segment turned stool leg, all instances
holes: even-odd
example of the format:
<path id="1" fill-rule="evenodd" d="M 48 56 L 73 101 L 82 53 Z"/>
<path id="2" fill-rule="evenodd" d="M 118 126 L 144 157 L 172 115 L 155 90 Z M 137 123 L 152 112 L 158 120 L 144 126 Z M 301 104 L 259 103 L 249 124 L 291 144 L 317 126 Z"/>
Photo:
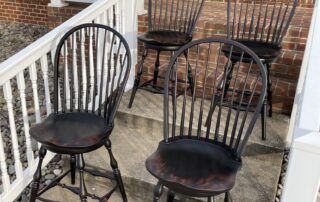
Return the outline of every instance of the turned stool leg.
<path id="1" fill-rule="evenodd" d="M 113 170 L 113 173 L 119 187 L 120 192 L 122 196 L 123 201 L 126 202 L 127 200 L 127 198 L 124 186 L 121 175 L 120 170 L 118 168 L 118 164 L 114 156 L 113 155 L 111 148 L 111 142 L 108 137 L 105 146 L 108 151 L 110 159 L 110 164 Z"/>
<path id="2" fill-rule="evenodd" d="M 31 186 L 30 202 L 35 202 L 37 195 L 39 187 L 41 176 L 41 171 L 42 163 L 47 151 L 42 145 L 39 151 L 39 161 L 37 169 L 33 177 L 33 182 Z"/>
<path id="3" fill-rule="evenodd" d="M 144 61 L 148 54 L 148 49 L 146 48 L 144 48 L 141 61 L 139 65 L 138 71 L 136 76 L 134 84 L 131 95 L 128 108 L 131 108 L 135 97 L 136 92 L 139 87 L 140 80 L 143 72 L 143 65 Z"/>
<path id="4" fill-rule="evenodd" d="M 215 200 L 214 196 L 210 196 L 212 197 L 208 197 L 207 202 L 214 202 Z"/>
<path id="5" fill-rule="evenodd" d="M 168 193 L 167 198 L 167 202 L 173 202 L 175 197 L 175 193 L 174 192 L 169 190 Z"/>
<path id="6" fill-rule="evenodd" d="M 163 185 L 159 182 L 158 182 L 154 189 L 154 195 L 153 202 L 158 202 L 163 192 Z"/>
<path id="7" fill-rule="evenodd" d="M 86 201 L 87 195 L 87 191 L 85 186 L 84 177 L 84 169 L 85 165 L 83 157 L 83 154 L 80 154 L 79 161 L 79 165 L 80 181 L 80 188 L 79 193 L 81 202 L 86 202 L 87 200 Z"/>
<path id="8" fill-rule="evenodd" d="M 76 166 L 76 159 L 75 155 L 71 155 L 70 158 L 70 164 L 71 180 L 71 184 L 75 185 L 73 184 L 75 184 L 75 180 Z"/>
<path id="9" fill-rule="evenodd" d="M 232 202 L 232 200 L 230 192 L 226 192 L 225 195 L 224 202 Z"/>
<path id="10" fill-rule="evenodd" d="M 157 81 L 159 72 L 160 60 L 160 51 L 157 51 L 157 56 L 155 64 L 154 75 L 153 82 L 153 86 L 154 88 L 157 84 Z"/>

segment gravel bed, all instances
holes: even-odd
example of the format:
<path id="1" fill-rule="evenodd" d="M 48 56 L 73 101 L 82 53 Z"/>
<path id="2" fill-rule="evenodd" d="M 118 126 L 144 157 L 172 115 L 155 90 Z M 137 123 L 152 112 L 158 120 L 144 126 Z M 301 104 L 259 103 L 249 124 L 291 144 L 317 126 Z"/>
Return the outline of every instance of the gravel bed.
<path id="1" fill-rule="evenodd" d="M 280 202 L 281 196 L 283 189 L 285 179 L 285 175 L 288 167 L 289 157 L 289 150 L 288 150 L 284 151 L 284 153 L 283 160 L 281 168 L 281 173 L 280 175 L 277 189 L 275 202 Z"/>
<path id="2" fill-rule="evenodd" d="M 19 23 L 7 22 L 0 22 L 0 63 L 16 53 L 28 45 L 48 32 L 48 31 L 47 27 L 38 25 L 28 25 Z"/>
<path id="3" fill-rule="evenodd" d="M 0 63 L 30 44 L 48 32 L 48 28 L 44 26 L 21 24 L 22 23 L 4 22 L 0 22 Z M 2 86 L 0 88 L 0 129 L 6 155 L 7 171 L 12 183 L 16 177 L 14 163 L 14 158 L 12 149 L 11 135 L 8 118 L 8 109 L 3 95 Z M 16 79 L 11 79 L 11 83 L 13 98 L 13 105 L 18 143 L 21 163 L 24 169 L 28 166 L 26 151 L 25 132 L 23 124 L 22 112 L 21 107 L 20 92 L 18 91 Z M 63 172 L 63 162 L 59 156 L 57 156 L 42 170 L 42 175 L 43 175 L 40 188 L 49 183 Z M 24 70 L 26 86 L 25 91 L 29 122 L 32 126 L 35 122 L 35 115 L 33 95 L 29 72 Z M 40 111 L 42 119 L 46 116 L 44 89 L 44 84 L 40 65 L 38 60 L 36 63 L 38 82 L 38 88 Z M 28 186 L 16 200 L 17 201 L 28 201 L 30 190 Z M 37 142 L 32 140 L 32 149 L 35 157 L 38 155 L 38 149 Z M 52 64 L 49 64 L 49 78 L 53 78 Z M 0 177 L 0 195 L 3 191 L 2 182 Z M 49 85 L 52 91 L 53 84 L 51 79 L 49 79 Z"/>

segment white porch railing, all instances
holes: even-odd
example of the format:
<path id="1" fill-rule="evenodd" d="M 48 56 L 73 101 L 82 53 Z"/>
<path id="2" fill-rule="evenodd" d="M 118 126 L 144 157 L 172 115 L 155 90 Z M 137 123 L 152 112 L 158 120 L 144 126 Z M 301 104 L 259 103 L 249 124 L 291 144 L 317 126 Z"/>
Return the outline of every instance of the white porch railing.
<path id="1" fill-rule="evenodd" d="M 319 0 L 316 0 L 306 48 L 300 74 L 299 82 L 297 88 L 294 107 L 292 113 L 288 139 L 288 146 L 292 142 L 289 164 L 286 177 L 283 195 L 281 200 L 284 202 L 311 202 L 316 201 L 320 183 L 320 6 Z"/>
<path id="2" fill-rule="evenodd" d="M 32 44 L 0 64 L 0 156 L 1 182 L 3 189 L 0 193 L 0 201 L 9 202 L 14 200 L 32 180 L 32 176 L 35 170 L 38 160 L 36 153 L 29 135 L 29 131 L 30 125 L 40 122 L 42 118 L 51 113 L 52 71 L 52 61 L 55 49 L 58 42 L 58 37 L 72 27 L 84 23 L 93 22 L 113 26 L 114 19 L 116 22 L 114 28 L 124 35 L 130 47 L 132 56 L 132 69 L 136 63 L 137 51 L 136 36 L 137 30 L 136 1 L 128 0 L 99 0 L 94 3 Z M 127 89 L 132 87 L 134 79 L 134 71 L 132 71 L 128 82 Z M 44 162 L 44 166 L 52 159 L 53 154 L 48 154 Z M 8 161 L 8 155 L 12 156 L 11 168 L 10 172 Z M 24 144 L 27 146 L 25 152 L 20 148 Z M 12 165 L 14 165 L 14 172 L 12 172 Z M 1 103 L 2 93 L 4 98 Z M 25 140 L 21 142 L 21 136 Z M 12 152 L 7 150 L 11 147 Z M 42 91 L 39 86 L 43 87 Z"/>

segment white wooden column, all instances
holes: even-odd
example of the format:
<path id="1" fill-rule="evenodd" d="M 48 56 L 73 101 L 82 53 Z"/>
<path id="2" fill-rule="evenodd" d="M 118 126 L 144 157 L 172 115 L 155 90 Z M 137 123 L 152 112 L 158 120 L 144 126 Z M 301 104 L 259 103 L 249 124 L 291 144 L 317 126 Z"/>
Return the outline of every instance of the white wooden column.
<path id="1" fill-rule="evenodd" d="M 140 15 L 146 14 L 147 12 L 144 7 L 144 1 L 146 0 L 137 0 L 137 14 Z"/>
<path id="2" fill-rule="evenodd" d="M 122 24 L 121 22 L 122 27 L 121 29 L 124 35 L 124 36 L 128 43 L 130 48 L 132 61 L 130 75 L 127 83 L 126 90 L 128 90 L 132 88 L 134 83 L 135 73 L 134 69 L 137 62 L 137 53 L 138 55 L 137 46 L 137 32 L 138 28 L 137 15 L 137 1 L 127 0 L 122 0 L 122 7 L 121 18 Z M 128 19 L 132 19 L 133 20 L 128 20 Z M 140 0 L 138 0 L 139 3 Z"/>
<path id="3" fill-rule="evenodd" d="M 53 7 L 63 7 L 68 6 L 68 2 L 67 4 L 64 0 L 51 0 L 51 3 L 48 4 L 48 6 Z"/>
<path id="4" fill-rule="evenodd" d="M 316 200 L 320 184 L 320 100 L 320 81 L 319 79 L 320 71 L 320 13 L 319 0 L 316 0 L 313 12 L 312 22 L 311 22 L 307 44 L 303 60 L 299 81 L 296 92 L 295 105 L 293 109 L 287 142 L 289 146 L 292 140 L 292 144 L 288 168 L 286 175 L 283 193 L 281 199 L 282 202 L 312 202 Z"/>
<path id="5" fill-rule="evenodd" d="M 314 133 L 309 133 L 309 134 L 296 139 L 293 144 L 290 155 L 289 166 L 287 171 L 284 189 L 281 200 L 281 202 L 315 202 L 317 198 L 319 188 L 320 178 L 320 171 L 319 173 L 320 165 L 320 135 L 319 131 Z"/>
<path id="6" fill-rule="evenodd" d="M 316 87 L 320 85 L 319 79 L 318 75 L 320 75 L 320 18 L 320 11 L 319 0 L 316 0 L 313 11 L 312 21 L 311 22 L 305 51 L 297 87 L 296 92 L 294 104 L 292 112 L 291 117 L 288 135 L 286 141 L 288 146 L 290 146 L 293 140 L 308 133 L 312 131 L 320 131 L 320 88 Z"/>

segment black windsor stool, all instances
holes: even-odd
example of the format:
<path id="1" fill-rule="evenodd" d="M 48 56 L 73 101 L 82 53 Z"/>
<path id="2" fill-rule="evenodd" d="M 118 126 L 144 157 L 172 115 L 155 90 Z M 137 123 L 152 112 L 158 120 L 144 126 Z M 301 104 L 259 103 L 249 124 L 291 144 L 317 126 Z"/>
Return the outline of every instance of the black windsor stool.
<path id="1" fill-rule="evenodd" d="M 136 92 L 140 88 L 156 93 L 163 93 L 163 87 L 157 86 L 158 75 L 160 63 L 160 53 L 164 51 L 170 51 L 171 53 L 175 51 L 192 40 L 192 34 L 205 0 L 149 0 L 148 5 L 148 32 L 138 36 L 138 40 L 142 42 L 144 47 L 141 60 L 138 69 L 128 108 L 131 108 L 133 103 Z M 149 49 L 156 50 L 157 54 L 154 71 L 153 79 L 141 84 L 140 82 L 143 71 L 144 62 L 148 54 Z M 188 82 L 192 90 L 193 83 L 193 79 L 191 75 L 191 69 L 189 69 L 189 73 Z M 186 53 L 184 56 L 187 57 Z"/>
<path id="2" fill-rule="evenodd" d="M 240 0 L 236 1 L 228 0 L 227 17 L 227 34 L 228 38 L 235 40 L 243 44 L 252 50 L 260 59 L 265 66 L 267 74 L 267 95 L 261 111 L 262 139 L 266 140 L 266 115 L 268 106 L 269 104 L 269 116 L 272 117 L 272 81 L 270 75 L 271 64 L 281 55 L 281 44 L 293 17 L 298 0 L 286 0 L 276 1 L 264 0 L 260 1 L 252 0 Z M 230 62 L 226 68 L 228 68 L 230 73 L 233 71 L 235 63 L 240 59 L 241 51 L 234 50 Z M 224 53 L 228 55 L 229 46 L 224 48 Z M 231 74 L 227 78 L 227 87 L 229 82 Z M 246 54 L 242 60 L 246 63 Z"/>
<path id="3" fill-rule="evenodd" d="M 30 201 L 34 201 L 37 199 L 43 200 L 40 196 L 49 189 L 57 185 L 59 185 L 79 195 L 81 201 L 86 201 L 87 197 L 101 201 L 107 200 L 116 189 L 119 188 L 123 201 L 127 201 L 126 195 L 120 172 L 118 168 L 117 162 L 112 153 L 111 148 L 111 142 L 109 137 L 113 129 L 113 125 L 115 115 L 126 85 L 130 71 L 131 59 L 130 50 L 126 41 L 120 33 L 107 26 L 96 24 L 83 24 L 73 28 L 62 37 L 57 47 L 54 62 L 54 112 L 50 115 L 41 123 L 36 125 L 30 129 L 30 135 L 36 140 L 41 143 L 41 147 L 39 151 L 39 163 L 33 178 Z M 84 170 L 96 176 L 108 177 L 103 173 L 85 168 L 83 154 L 97 149 L 104 145 L 110 155 L 110 163 L 113 170 L 114 178 L 118 184 L 109 192 L 101 197 L 91 194 L 87 192 L 84 180 Z M 41 176 L 41 166 L 47 150 L 60 154 L 66 154 L 70 155 L 70 169 L 48 185 L 39 191 L 39 184 Z M 75 185 L 75 178 L 76 164 L 78 164 L 80 176 L 80 188 L 66 185 L 60 183 L 61 179 L 71 172 L 71 183 Z"/>
<path id="4" fill-rule="evenodd" d="M 241 157 L 245 146 L 250 136 L 264 100 L 266 90 L 267 80 L 264 66 L 255 53 L 245 46 L 237 42 L 227 39 L 210 38 L 191 42 L 177 51 L 171 60 L 165 78 L 164 111 L 164 138 L 159 144 L 158 148 L 146 161 L 146 169 L 159 180 L 154 190 L 154 202 L 158 201 L 163 191 L 163 185 L 169 189 L 167 201 L 174 201 L 175 193 L 179 193 L 193 197 L 204 197 L 212 202 L 214 196 L 225 193 L 225 201 L 231 201 L 230 191 L 235 183 L 237 172 L 241 165 Z M 178 85 L 177 74 L 182 74 L 186 79 L 188 75 L 188 62 L 193 70 L 194 85 L 192 96 L 186 85 Z M 240 54 L 230 80 L 231 91 L 227 89 L 226 82 L 229 73 L 224 64 L 230 62 L 235 51 Z M 188 54 L 188 61 L 186 62 L 178 58 L 184 53 Z M 204 124 L 210 111 L 212 112 L 207 125 Z M 244 96 L 247 91 L 253 92 L 248 96 Z M 223 85 L 219 86 L 220 80 L 224 80 Z M 228 54 L 224 54 L 224 52 L 228 46 Z M 183 95 L 177 97 L 178 92 Z M 172 96 L 168 95 L 171 91 Z"/>

